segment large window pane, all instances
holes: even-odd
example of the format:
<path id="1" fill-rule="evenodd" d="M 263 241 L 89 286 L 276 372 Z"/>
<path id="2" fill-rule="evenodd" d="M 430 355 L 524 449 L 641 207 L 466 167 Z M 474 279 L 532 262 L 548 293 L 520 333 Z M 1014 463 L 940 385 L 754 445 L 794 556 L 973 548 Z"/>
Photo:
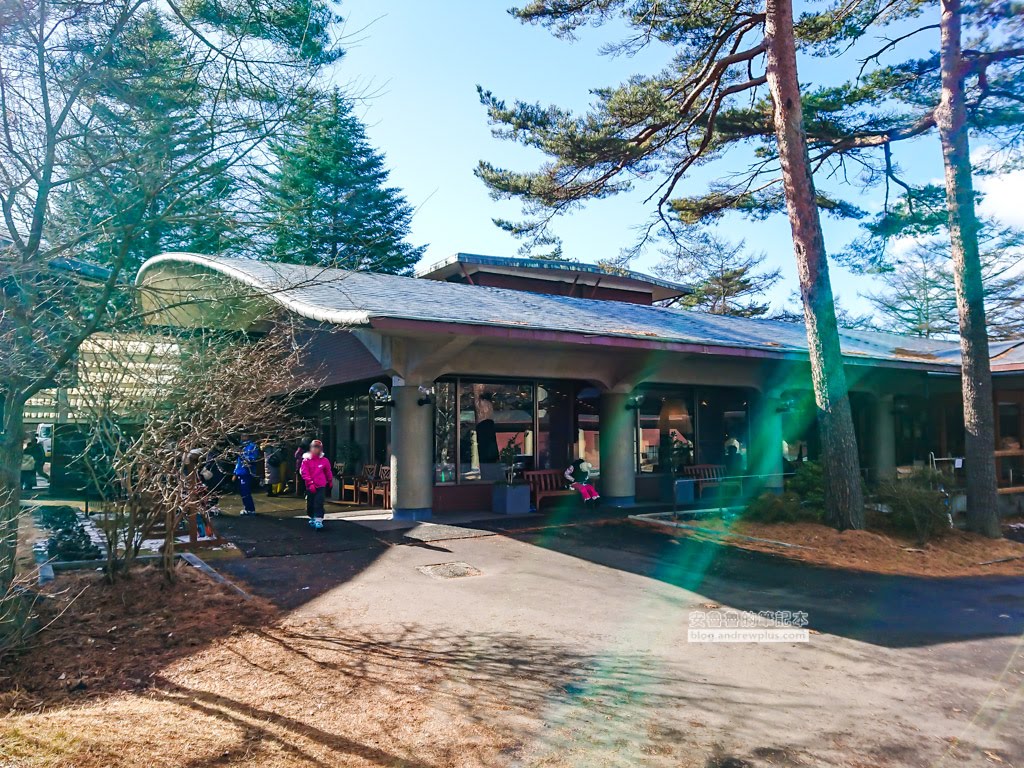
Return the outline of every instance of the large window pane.
<path id="1" fill-rule="evenodd" d="M 328 457 L 333 459 L 335 454 L 336 442 L 334 438 L 334 427 L 335 423 L 334 418 L 335 401 L 331 400 L 322 400 L 319 404 L 319 415 L 317 431 L 317 436 L 324 444 L 324 454 Z"/>
<path id="2" fill-rule="evenodd" d="M 539 469 L 557 469 L 566 467 L 571 462 L 574 441 L 573 411 L 575 387 L 568 383 L 546 383 L 538 386 L 537 393 L 537 420 L 538 428 L 535 467 Z"/>
<path id="3" fill-rule="evenodd" d="M 364 458 L 361 448 L 356 456 L 349 448 L 353 443 L 354 397 L 350 395 L 339 400 L 337 406 L 337 423 L 335 432 L 336 438 L 335 447 L 333 455 L 336 462 L 344 461 L 344 468 L 346 473 L 351 474 L 359 471 L 362 459 Z"/>
<path id="4" fill-rule="evenodd" d="M 793 473 L 800 463 L 807 460 L 814 461 L 819 458 L 819 437 L 816 417 L 817 409 L 813 392 L 809 390 L 788 390 L 783 393 L 781 400 L 786 406 L 781 415 L 783 434 L 783 449 L 784 469 L 786 473 Z"/>
<path id="5" fill-rule="evenodd" d="M 702 388 L 699 392 L 698 441 L 699 445 L 698 456 L 699 463 L 724 466 L 727 474 L 739 475 L 747 472 L 749 457 L 748 395 L 745 391 L 725 388 Z"/>
<path id="6" fill-rule="evenodd" d="M 383 404 L 379 404 L 374 401 L 371 405 L 372 431 L 372 450 L 373 462 L 385 466 L 390 464 L 391 448 L 391 409 Z"/>
<path id="7" fill-rule="evenodd" d="M 532 467 L 534 456 L 533 422 L 534 416 L 533 386 L 529 384 L 479 383 L 460 382 L 459 415 L 460 437 L 460 479 L 464 481 L 497 481 L 504 477 L 504 470 L 499 457 L 502 450 L 509 444 L 515 446 L 519 464 Z"/>
<path id="8" fill-rule="evenodd" d="M 925 398 L 897 396 L 894 400 L 895 455 L 897 466 L 924 466 L 929 450 L 927 435 L 928 412 Z"/>
<path id="9" fill-rule="evenodd" d="M 676 472 L 683 466 L 694 463 L 695 427 L 693 415 L 693 391 L 689 388 L 672 389 L 653 389 L 644 392 L 644 400 L 638 409 L 639 425 L 638 437 L 639 471 L 654 473 Z"/>
<path id="10" fill-rule="evenodd" d="M 1020 431 L 1021 419 L 1021 405 L 1016 402 L 999 402 L 997 406 L 999 435 L 1000 439 L 998 450 L 1019 450 L 1022 444 L 1021 440 L 1022 436 Z"/>
<path id="11" fill-rule="evenodd" d="M 352 430 L 352 440 L 359 445 L 363 463 L 371 464 L 375 462 L 371 450 L 369 414 L 369 395 L 363 394 L 354 398 L 352 404 L 353 419 Z"/>
<path id="12" fill-rule="evenodd" d="M 578 394 L 576 400 L 576 424 L 577 432 L 575 452 L 577 457 L 583 459 L 591 464 L 593 473 L 600 475 L 600 461 L 599 438 L 600 393 L 595 387 L 584 387 Z"/>
<path id="13" fill-rule="evenodd" d="M 453 482 L 456 478 L 456 395 L 454 382 L 438 382 L 435 386 L 435 482 L 442 483 Z"/>

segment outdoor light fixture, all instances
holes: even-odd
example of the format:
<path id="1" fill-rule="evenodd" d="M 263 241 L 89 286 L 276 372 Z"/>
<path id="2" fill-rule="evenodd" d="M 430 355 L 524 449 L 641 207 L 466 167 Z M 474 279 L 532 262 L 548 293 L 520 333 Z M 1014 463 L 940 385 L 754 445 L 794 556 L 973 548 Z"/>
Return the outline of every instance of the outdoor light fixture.
<path id="1" fill-rule="evenodd" d="M 381 382 L 377 382 L 371 385 L 368 392 L 371 399 L 378 405 L 393 406 L 394 404 L 392 395 L 387 385 Z"/>
<path id="2" fill-rule="evenodd" d="M 637 410 L 642 406 L 645 400 L 645 396 L 642 394 L 634 394 L 629 397 L 625 406 L 627 410 Z"/>
<path id="3" fill-rule="evenodd" d="M 435 390 L 433 386 L 423 385 L 419 385 L 419 392 L 421 396 L 417 401 L 418 406 L 424 406 L 433 403 L 433 398 Z"/>
<path id="4" fill-rule="evenodd" d="M 777 413 L 785 413 L 794 410 L 796 403 L 795 399 L 790 398 L 781 401 L 779 405 L 775 408 Z"/>

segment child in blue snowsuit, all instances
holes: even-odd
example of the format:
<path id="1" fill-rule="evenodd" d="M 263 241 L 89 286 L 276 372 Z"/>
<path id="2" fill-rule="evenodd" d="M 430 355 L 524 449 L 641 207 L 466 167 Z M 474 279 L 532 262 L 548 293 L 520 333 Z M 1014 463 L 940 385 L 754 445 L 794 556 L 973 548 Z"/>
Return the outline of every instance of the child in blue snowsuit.
<path id="1" fill-rule="evenodd" d="M 243 435 L 241 451 L 237 459 L 233 474 L 239 481 L 239 492 L 243 505 L 240 515 L 255 515 L 256 511 L 252 493 L 257 480 L 252 471 L 252 467 L 259 458 L 259 448 L 249 435 Z"/>

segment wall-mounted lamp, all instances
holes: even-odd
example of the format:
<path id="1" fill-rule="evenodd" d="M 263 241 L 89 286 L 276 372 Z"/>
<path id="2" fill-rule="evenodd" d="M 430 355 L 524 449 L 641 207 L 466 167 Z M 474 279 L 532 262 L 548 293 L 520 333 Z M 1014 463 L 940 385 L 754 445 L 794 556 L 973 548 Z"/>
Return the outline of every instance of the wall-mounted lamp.
<path id="1" fill-rule="evenodd" d="M 782 400 L 779 404 L 775 409 L 777 413 L 784 413 L 789 412 L 795 409 L 796 405 L 796 400 L 791 398 Z"/>
<path id="2" fill-rule="evenodd" d="M 376 382 L 370 386 L 368 393 L 375 404 L 385 406 L 394 406 L 394 401 L 391 392 L 387 385 L 381 382 Z"/>
<path id="3" fill-rule="evenodd" d="M 634 394 L 629 397 L 625 406 L 626 410 L 637 410 L 642 406 L 645 400 L 645 396 L 642 394 Z"/>
<path id="4" fill-rule="evenodd" d="M 434 398 L 435 390 L 433 386 L 423 385 L 419 385 L 419 392 L 422 396 L 417 400 L 417 404 L 420 406 L 428 405 L 434 402 Z"/>

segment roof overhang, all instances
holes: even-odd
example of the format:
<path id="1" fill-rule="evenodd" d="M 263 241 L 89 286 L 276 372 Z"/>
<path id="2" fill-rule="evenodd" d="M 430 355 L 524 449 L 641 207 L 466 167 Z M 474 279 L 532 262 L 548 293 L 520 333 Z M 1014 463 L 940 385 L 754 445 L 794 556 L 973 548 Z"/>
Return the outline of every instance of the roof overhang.
<path id="1" fill-rule="evenodd" d="M 597 265 L 567 261 L 501 257 L 462 253 L 457 253 L 451 257 L 418 271 L 415 276 L 419 278 L 445 281 L 460 277 L 472 279 L 472 275 L 479 272 L 528 277 L 532 279 L 575 284 L 582 287 L 600 287 L 651 294 L 653 301 L 665 301 L 692 293 L 691 289 L 687 286 L 629 270 L 621 269 L 609 270 Z"/>
<path id="2" fill-rule="evenodd" d="M 152 258 L 141 267 L 137 280 L 144 309 L 152 324 L 256 330 L 275 311 L 285 310 L 315 322 L 334 325 L 342 329 L 371 329 L 383 335 L 418 337 L 434 335 L 485 337 L 527 349 L 531 343 L 604 348 L 612 355 L 616 349 L 653 350 L 744 359 L 808 361 L 807 347 L 798 346 L 790 325 L 773 331 L 771 323 L 714 318 L 675 310 L 602 301 L 520 294 L 506 289 L 430 284 L 404 277 L 350 273 L 339 270 L 175 253 Z M 959 363 L 943 345 L 911 345 L 910 340 L 847 332 L 843 340 L 855 349 L 844 351 L 845 365 L 939 372 L 959 372 Z M 701 319 L 692 333 L 670 321 L 690 314 Z M 615 306 L 625 313 L 622 323 L 606 321 Z M 519 295 L 532 311 L 517 314 Z M 553 313 L 565 308 L 569 318 L 543 312 L 550 307 Z M 427 294 L 429 301 L 417 300 L 419 293 Z M 470 311 L 453 311 L 469 305 Z M 724 332 L 716 339 L 716 328 Z"/>
<path id="3" fill-rule="evenodd" d="M 472 336 L 494 340 L 504 340 L 525 345 L 539 344 L 583 345 L 614 350 L 660 351 L 681 354 L 753 360 L 772 360 L 798 362 L 807 362 L 809 358 L 807 352 L 796 350 L 733 346 L 652 338 L 642 338 L 601 334 L 584 334 L 520 327 L 430 321 L 374 316 L 368 321 L 371 328 L 384 334 L 396 336 L 427 336 L 431 335 Z M 859 355 L 846 355 L 843 360 L 845 365 L 949 373 L 949 364 L 920 360 L 897 360 Z"/>

